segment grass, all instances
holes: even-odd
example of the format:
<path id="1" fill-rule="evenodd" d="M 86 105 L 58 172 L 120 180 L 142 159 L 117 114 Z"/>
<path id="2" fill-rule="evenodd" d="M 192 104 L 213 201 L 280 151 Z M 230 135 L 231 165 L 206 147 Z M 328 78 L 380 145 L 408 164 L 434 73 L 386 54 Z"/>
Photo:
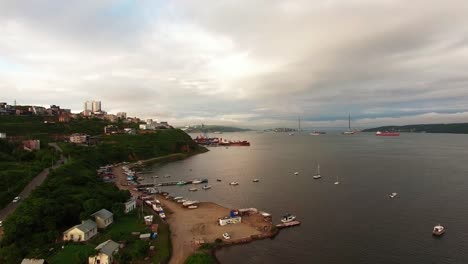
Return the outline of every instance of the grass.
<path id="1" fill-rule="evenodd" d="M 95 251 L 93 246 L 85 244 L 68 244 L 60 251 L 49 259 L 48 262 L 52 264 L 60 264 L 64 263 L 71 264 L 78 264 L 87 263 L 88 256 L 93 254 Z"/>
<path id="2" fill-rule="evenodd" d="M 185 262 L 185 264 L 212 264 L 217 263 L 215 258 L 209 253 L 205 251 L 199 251 L 189 256 Z"/>
<path id="3" fill-rule="evenodd" d="M 127 215 L 116 217 L 114 219 L 114 223 L 105 230 L 98 238 L 93 241 L 96 245 L 105 241 L 111 239 L 115 241 L 129 240 L 133 240 L 137 237 L 130 234 L 133 232 L 144 232 L 147 230 L 144 224 L 143 218 L 139 220 L 135 212 Z"/>

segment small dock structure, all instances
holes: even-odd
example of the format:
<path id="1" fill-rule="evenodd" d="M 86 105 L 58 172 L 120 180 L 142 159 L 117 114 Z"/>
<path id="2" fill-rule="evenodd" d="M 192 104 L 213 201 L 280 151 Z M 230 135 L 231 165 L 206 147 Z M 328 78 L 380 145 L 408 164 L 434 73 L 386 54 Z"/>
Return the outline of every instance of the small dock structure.
<path id="1" fill-rule="evenodd" d="M 191 181 L 177 181 L 165 182 L 150 184 L 140 184 L 136 187 L 141 188 L 153 187 L 168 186 L 183 185 L 192 184 L 193 180 Z M 208 183 L 208 179 L 204 179 L 200 181 L 202 182 L 200 183 Z"/>
<path id="2" fill-rule="evenodd" d="M 281 229 L 284 228 L 292 227 L 300 225 L 302 223 L 299 221 L 290 221 L 292 222 L 280 223 L 282 224 L 277 224 L 276 227 Z"/>

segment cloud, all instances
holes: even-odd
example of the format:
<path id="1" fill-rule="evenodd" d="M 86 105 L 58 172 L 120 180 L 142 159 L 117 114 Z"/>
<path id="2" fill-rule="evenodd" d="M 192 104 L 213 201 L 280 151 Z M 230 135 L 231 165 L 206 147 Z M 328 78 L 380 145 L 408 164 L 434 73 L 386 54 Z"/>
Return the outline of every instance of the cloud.
<path id="1" fill-rule="evenodd" d="M 465 102 L 468 98 L 466 71 L 468 64 L 467 1 L 405 1 L 399 0 L 365 1 L 298 1 L 292 2 L 261 0 L 242 3 L 231 0 L 206 2 L 202 5 L 194 1 L 136 1 L 124 0 L 82 1 L 71 3 L 60 1 L 22 1 L 0 2 L 0 85 L 2 101 L 16 100 L 20 103 L 57 104 L 80 111 L 84 100 L 100 99 L 107 111 L 127 111 L 129 115 L 166 120 L 175 124 L 206 122 L 258 127 L 293 124 L 299 115 L 311 125 L 344 126 L 348 112 L 352 113 L 357 125 L 371 126 L 387 122 L 442 122 L 441 118 L 459 122 L 467 120 L 462 113 L 468 112 Z"/>

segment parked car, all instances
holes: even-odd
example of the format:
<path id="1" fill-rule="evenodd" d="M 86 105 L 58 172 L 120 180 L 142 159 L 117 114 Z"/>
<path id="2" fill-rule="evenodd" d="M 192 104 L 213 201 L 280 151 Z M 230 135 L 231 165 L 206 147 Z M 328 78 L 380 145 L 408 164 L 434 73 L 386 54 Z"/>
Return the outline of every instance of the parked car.
<path id="1" fill-rule="evenodd" d="M 12 202 L 15 203 L 19 202 L 20 199 L 22 199 L 18 196 L 14 198 Z"/>

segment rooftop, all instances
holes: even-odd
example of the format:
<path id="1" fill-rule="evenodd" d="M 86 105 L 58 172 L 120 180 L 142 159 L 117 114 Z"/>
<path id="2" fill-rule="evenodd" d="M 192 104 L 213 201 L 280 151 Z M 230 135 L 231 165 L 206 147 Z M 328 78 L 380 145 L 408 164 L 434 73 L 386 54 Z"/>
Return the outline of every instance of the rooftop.
<path id="1" fill-rule="evenodd" d="M 113 215 L 114 214 L 109 211 L 105 209 L 102 209 L 98 211 L 91 215 L 91 216 L 95 217 L 99 217 L 100 218 L 105 219 L 109 218 L 113 216 Z"/>
<path id="2" fill-rule="evenodd" d="M 95 249 L 102 253 L 106 254 L 106 255 L 110 256 L 119 248 L 119 244 L 111 240 L 108 240 L 98 245 Z"/>

